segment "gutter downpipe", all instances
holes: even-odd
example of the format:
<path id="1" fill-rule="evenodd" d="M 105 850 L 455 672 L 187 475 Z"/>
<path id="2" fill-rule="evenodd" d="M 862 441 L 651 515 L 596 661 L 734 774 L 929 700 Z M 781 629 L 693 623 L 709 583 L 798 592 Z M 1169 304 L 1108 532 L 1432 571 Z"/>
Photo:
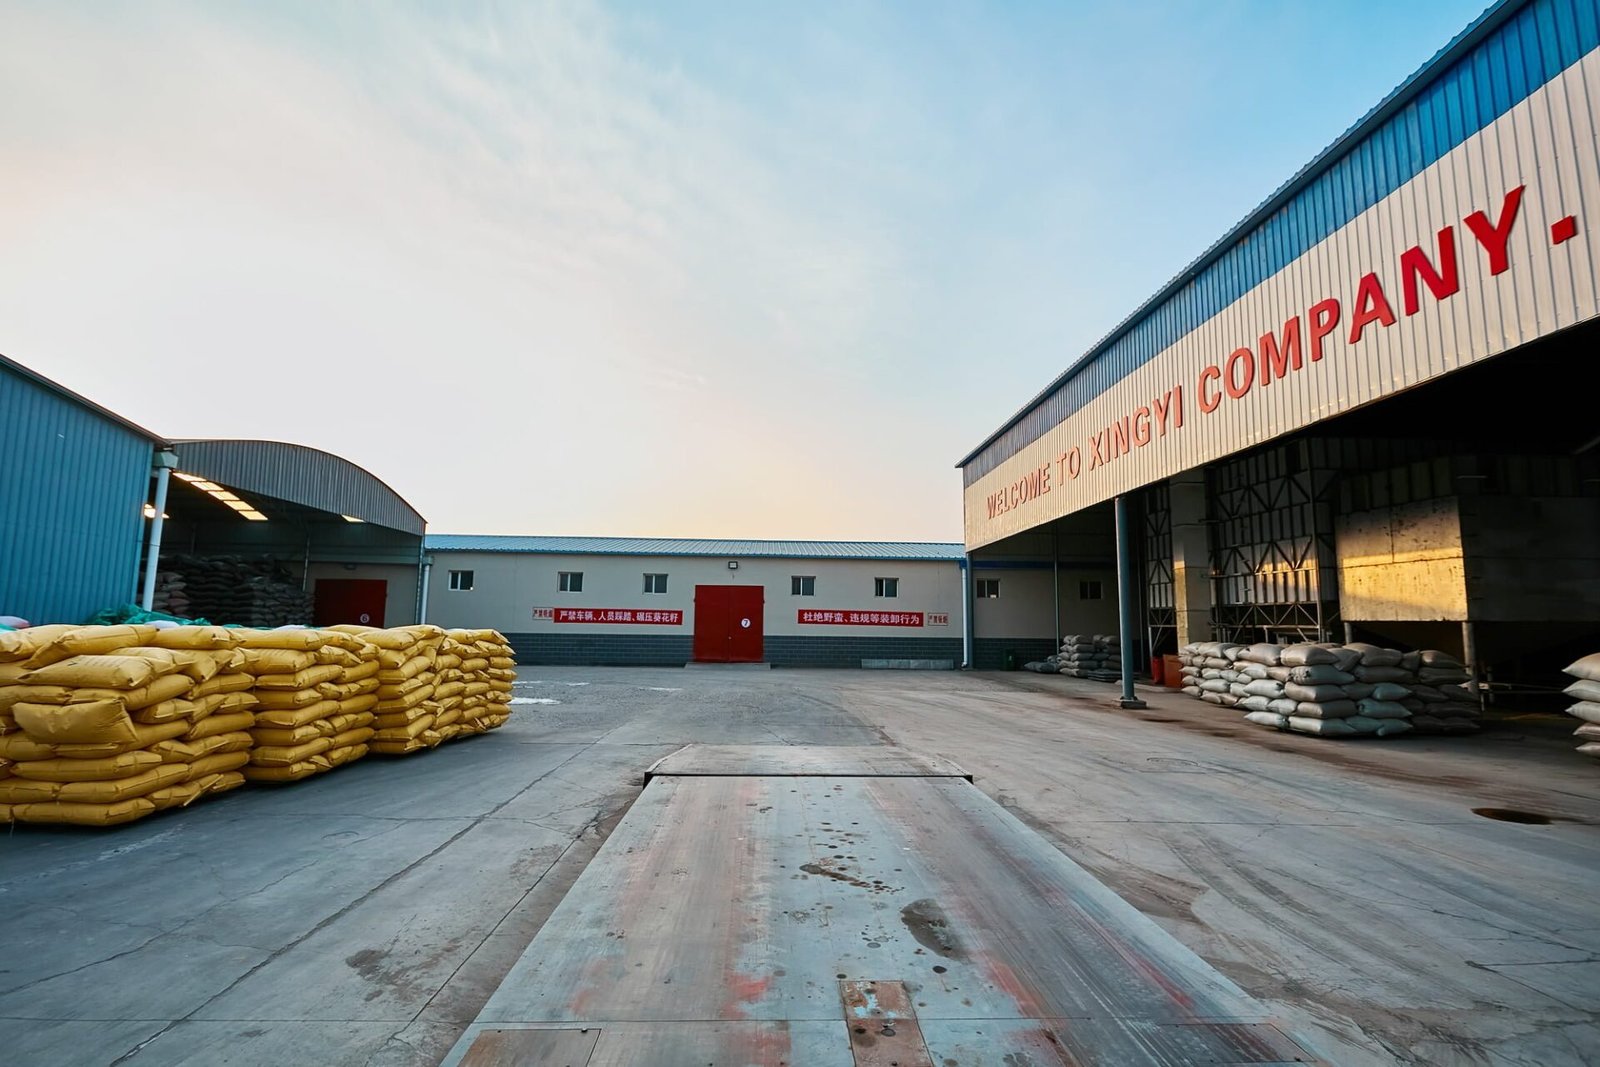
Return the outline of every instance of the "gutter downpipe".
<path id="1" fill-rule="evenodd" d="M 419 625 L 425 623 L 428 604 L 428 590 L 433 560 L 431 556 L 423 554 L 419 556 L 419 589 L 417 601 L 417 616 Z"/>
<path id="2" fill-rule="evenodd" d="M 154 588 L 157 574 L 165 520 L 164 512 L 167 501 L 171 471 L 176 467 L 178 458 L 173 451 L 162 449 L 154 454 L 152 465 L 156 475 L 156 485 L 153 516 L 148 531 L 145 566 L 141 588 L 140 605 L 143 610 L 150 612 L 153 608 Z"/>
<path id="3" fill-rule="evenodd" d="M 1135 696 L 1133 665 L 1133 579 L 1132 575 L 1128 502 L 1125 494 L 1115 497 L 1115 521 L 1117 548 L 1117 560 L 1119 628 L 1122 694 L 1118 702 L 1122 709 L 1145 709 L 1147 704 Z"/>
<path id="4" fill-rule="evenodd" d="M 963 637 L 963 669 L 970 670 L 974 668 L 975 621 L 973 617 L 973 581 L 970 555 L 964 555 L 960 563 L 961 579 L 963 583 L 962 605 L 963 613 L 962 623 Z"/>

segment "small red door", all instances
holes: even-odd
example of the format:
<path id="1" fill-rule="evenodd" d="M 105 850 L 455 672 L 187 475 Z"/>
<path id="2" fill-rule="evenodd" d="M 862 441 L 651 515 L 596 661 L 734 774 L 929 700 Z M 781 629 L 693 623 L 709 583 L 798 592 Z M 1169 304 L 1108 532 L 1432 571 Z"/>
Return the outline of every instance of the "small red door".
<path id="1" fill-rule="evenodd" d="M 764 589 L 759 586 L 703 586 L 696 586 L 693 654 L 697 662 L 761 662 L 764 652 Z"/>
<path id="2" fill-rule="evenodd" d="M 380 627 L 384 625 L 387 591 L 387 581 L 380 579 L 318 579 L 315 584 L 314 624 L 318 626 L 329 626 L 341 624 L 356 624 Z"/>

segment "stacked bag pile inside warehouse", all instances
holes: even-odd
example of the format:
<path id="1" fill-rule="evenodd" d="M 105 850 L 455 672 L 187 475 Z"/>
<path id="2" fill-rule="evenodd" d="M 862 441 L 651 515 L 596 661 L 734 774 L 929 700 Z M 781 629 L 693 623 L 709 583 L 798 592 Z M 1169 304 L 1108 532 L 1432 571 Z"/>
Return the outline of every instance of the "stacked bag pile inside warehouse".
<path id="1" fill-rule="evenodd" d="M 1564 669 L 1565 673 L 1577 680 L 1565 689 L 1566 695 L 1573 697 L 1576 701 L 1567 709 L 1568 713 L 1583 721 L 1573 734 L 1581 740 L 1577 752 L 1600 759 L 1600 652 L 1583 657 Z"/>
<path id="2" fill-rule="evenodd" d="M 1364 643 L 1240 644 L 1202 641 L 1180 649 L 1185 693 L 1198 699 L 1243 711 L 1247 720 L 1258 725 L 1324 737 L 1390 737 L 1413 731 L 1436 734 L 1468 733 L 1478 729 L 1479 705 L 1465 685 L 1470 679 L 1464 667 L 1448 654 L 1434 650 L 1405 652 Z"/>
<path id="3" fill-rule="evenodd" d="M 0 633 L 0 821 L 67 822 L 100 825 L 122 823 L 244 784 L 241 769 L 249 760 L 252 695 L 227 681 L 239 660 L 233 632 L 218 628 L 133 626 L 87 627 L 49 626 Z"/>
<path id="4" fill-rule="evenodd" d="M 445 631 L 429 625 L 382 631 L 359 627 L 260 630 L 160 622 L 102 626 L 0 627 L 0 821 L 115 825 L 253 782 L 292 782 L 336 768 L 374 751 L 402 754 L 496 728 L 508 721 L 515 673 L 510 647 L 496 631 Z"/>
<path id="5" fill-rule="evenodd" d="M 1115 635 L 1075 635 L 1064 637 L 1059 656 L 1055 657 L 1059 664 L 1059 673 L 1074 677 L 1105 681 L 1116 681 L 1120 679 L 1121 665 L 1120 638 Z"/>
<path id="6" fill-rule="evenodd" d="M 312 597 L 284 564 L 270 558 L 249 558 L 230 556 L 163 555 L 155 587 L 154 608 L 163 613 L 185 617 L 203 617 L 212 621 L 255 627 L 278 627 L 312 618 Z"/>

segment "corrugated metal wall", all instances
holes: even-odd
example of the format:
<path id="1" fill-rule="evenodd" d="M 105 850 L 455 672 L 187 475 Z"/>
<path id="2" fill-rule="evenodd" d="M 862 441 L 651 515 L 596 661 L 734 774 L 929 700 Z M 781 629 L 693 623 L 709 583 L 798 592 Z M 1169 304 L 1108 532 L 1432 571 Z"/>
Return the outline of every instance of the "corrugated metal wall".
<path id="1" fill-rule="evenodd" d="M 154 443 L 31 380 L 0 365 L 0 613 L 19 615 L 33 622 L 80 622 L 100 608 L 128 601 L 134 591 Z"/>
<path id="2" fill-rule="evenodd" d="M 1600 45 L 1600 11 L 1593 0 L 1534 0 L 1520 8 L 1469 53 L 1430 77 L 1413 99 L 1342 156 L 1331 160 L 1286 203 L 1247 234 L 1235 235 L 1229 247 L 1218 246 L 1173 281 L 1182 286 L 1145 306 L 1093 349 L 1065 378 L 1041 395 L 962 468 L 969 486 L 1093 399 L 1116 384 L 1422 172 Z M 1578 150 L 1595 151 L 1591 134 Z"/>
<path id="3" fill-rule="evenodd" d="M 1600 304 L 1600 49 L 1594 50 L 1358 216 L 1056 424 L 965 491 L 966 545 L 974 548 L 1173 474 L 1202 465 L 1485 359 L 1595 316 Z M 1321 362 L 1306 352 L 1304 367 L 1202 413 L 1198 406 L 1204 367 L 1222 365 L 1239 346 L 1250 348 L 1296 315 L 1309 324 L 1308 308 L 1330 296 L 1342 301 L 1343 313 Z M 1416 315 L 1402 309 L 1401 253 L 1417 244 L 1436 262 L 1435 234 L 1450 226 L 1459 256 L 1459 292 L 1436 300 L 1423 285 Z M 1180 385 L 1184 423 L 1100 465 L 1092 462 L 1092 438 Z M 1505 266 L 1496 274 L 1465 220 L 1477 210 L 1504 222 L 1516 190 L 1521 190 Z M 1081 450 L 1083 469 L 1075 479 L 1057 473 L 1050 492 L 1012 494 L 997 515 L 988 513 L 987 498 L 1075 449 Z M 1348 334 L 1358 302 L 1358 279 L 1376 272 L 1393 306 L 1393 324 L 1371 324 L 1354 340 Z M 1502 41 L 1494 69 L 1523 68 L 1521 54 Z M 1519 37 L 1516 47 L 1540 55 L 1543 37 Z"/>

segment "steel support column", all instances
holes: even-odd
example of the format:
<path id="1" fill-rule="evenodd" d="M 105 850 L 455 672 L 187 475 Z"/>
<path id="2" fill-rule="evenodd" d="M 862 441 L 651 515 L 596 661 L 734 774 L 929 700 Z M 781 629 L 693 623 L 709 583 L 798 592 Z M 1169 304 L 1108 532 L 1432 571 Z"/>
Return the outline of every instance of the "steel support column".
<path id="1" fill-rule="evenodd" d="M 1141 709 L 1148 706 L 1135 695 L 1133 676 L 1134 648 L 1134 614 L 1135 610 L 1134 583 L 1131 561 L 1131 539 L 1133 535 L 1130 527 L 1127 495 L 1118 495 L 1115 499 L 1115 518 L 1117 549 L 1118 602 L 1121 675 L 1122 690 L 1119 705 L 1127 709 Z"/>

